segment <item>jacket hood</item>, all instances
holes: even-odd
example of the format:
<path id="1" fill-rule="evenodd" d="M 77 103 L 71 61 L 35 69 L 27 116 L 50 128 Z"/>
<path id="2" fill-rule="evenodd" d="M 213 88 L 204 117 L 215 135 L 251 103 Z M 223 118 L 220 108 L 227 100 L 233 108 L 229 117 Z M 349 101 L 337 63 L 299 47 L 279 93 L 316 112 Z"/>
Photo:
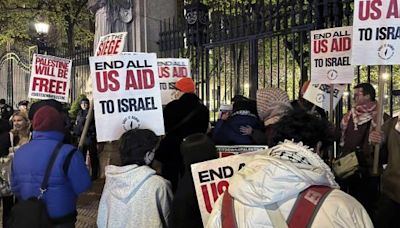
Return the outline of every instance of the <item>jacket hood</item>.
<path id="1" fill-rule="evenodd" d="M 135 195 L 144 182 L 152 176 L 156 174 L 154 170 L 149 167 L 145 165 L 141 166 L 135 165 L 120 166 L 116 166 L 112 165 L 106 166 L 105 171 L 106 179 L 106 183 L 109 189 L 114 189 L 110 193 L 119 200 L 125 202 L 123 203 L 128 203 L 131 198 Z"/>
<path id="2" fill-rule="evenodd" d="M 295 143 L 291 141 L 286 141 L 260 154 L 255 156 L 254 160 L 247 165 L 230 179 L 229 193 L 237 200 L 246 205 L 253 206 L 263 206 L 287 200 L 298 195 L 298 193 L 312 185 L 320 185 L 329 186 L 333 188 L 339 188 L 330 169 L 319 156 L 306 146 L 303 146 L 302 143 Z"/>

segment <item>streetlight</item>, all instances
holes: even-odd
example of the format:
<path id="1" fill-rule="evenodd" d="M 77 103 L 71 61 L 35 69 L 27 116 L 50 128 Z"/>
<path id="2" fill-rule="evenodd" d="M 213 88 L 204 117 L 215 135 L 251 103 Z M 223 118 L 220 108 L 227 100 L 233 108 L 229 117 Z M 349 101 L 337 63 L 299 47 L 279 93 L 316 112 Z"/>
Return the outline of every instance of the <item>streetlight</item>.
<path id="1" fill-rule="evenodd" d="M 49 54 L 47 53 L 52 51 L 50 49 L 49 46 L 48 48 L 45 40 L 45 36 L 48 34 L 50 25 L 48 23 L 44 22 L 42 18 L 39 18 L 37 22 L 34 24 L 37 34 L 39 35 L 37 39 L 38 53 L 41 54 Z"/>
<path id="2" fill-rule="evenodd" d="M 45 34 L 43 35 L 48 34 L 49 28 L 49 24 L 48 24 L 44 22 L 37 22 L 36 24 L 35 22 L 35 27 L 36 31 L 39 35 L 43 34 Z"/>

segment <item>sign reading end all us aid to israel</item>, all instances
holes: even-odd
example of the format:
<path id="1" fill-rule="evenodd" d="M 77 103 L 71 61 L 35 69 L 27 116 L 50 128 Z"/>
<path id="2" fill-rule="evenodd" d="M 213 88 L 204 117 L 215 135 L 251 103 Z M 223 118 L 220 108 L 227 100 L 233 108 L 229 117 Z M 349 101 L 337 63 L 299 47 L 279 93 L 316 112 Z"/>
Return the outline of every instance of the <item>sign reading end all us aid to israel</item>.
<path id="1" fill-rule="evenodd" d="M 351 51 L 352 39 L 352 26 L 342 27 L 312 31 L 311 36 L 311 83 L 316 84 L 341 84 L 352 83 L 354 76 L 354 68 L 351 64 L 351 59 L 352 55 Z"/>
<path id="2" fill-rule="evenodd" d="M 354 0 L 353 43 L 352 65 L 391 65 L 400 64 L 400 0 Z"/>
<path id="3" fill-rule="evenodd" d="M 117 140 L 126 131 L 137 128 L 153 130 L 157 135 L 164 135 L 164 126 L 158 72 L 156 54 L 138 54 L 136 55 L 119 55 L 91 57 L 90 62 L 91 77 L 93 82 L 93 92 L 96 127 L 97 139 L 100 142 Z"/>

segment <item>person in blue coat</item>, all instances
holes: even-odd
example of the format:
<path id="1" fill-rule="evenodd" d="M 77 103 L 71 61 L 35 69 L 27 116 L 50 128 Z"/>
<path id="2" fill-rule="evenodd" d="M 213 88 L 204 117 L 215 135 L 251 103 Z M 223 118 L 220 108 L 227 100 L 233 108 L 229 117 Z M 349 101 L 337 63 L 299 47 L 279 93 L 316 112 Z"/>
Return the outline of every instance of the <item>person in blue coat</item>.
<path id="1" fill-rule="evenodd" d="M 257 114 L 256 102 L 246 98 L 236 99 L 233 104 L 232 113 L 227 117 L 222 116 L 222 118 L 218 120 L 214 129 L 212 139 L 216 145 L 250 145 L 255 144 L 251 136 L 242 134 L 240 130 L 241 126 L 249 126 L 253 129 L 263 130 L 263 124 L 260 120 Z"/>
<path id="2" fill-rule="evenodd" d="M 39 196 L 40 192 L 40 187 L 44 177 L 46 168 L 50 159 L 52 153 L 57 144 L 63 141 L 64 135 L 64 123 L 62 115 L 54 108 L 50 106 L 43 106 L 38 109 L 34 115 L 32 123 L 33 131 L 32 140 L 18 149 L 15 154 L 12 167 L 11 188 L 18 200 L 25 200 L 29 198 Z M 43 198 L 50 218 L 55 226 L 70 227 L 74 227 L 77 214 L 76 209 L 77 199 L 79 194 L 89 189 L 91 185 L 91 181 L 90 176 L 83 159 L 82 153 L 70 144 L 63 144 L 53 166 L 48 183 L 48 189 L 44 194 Z"/>

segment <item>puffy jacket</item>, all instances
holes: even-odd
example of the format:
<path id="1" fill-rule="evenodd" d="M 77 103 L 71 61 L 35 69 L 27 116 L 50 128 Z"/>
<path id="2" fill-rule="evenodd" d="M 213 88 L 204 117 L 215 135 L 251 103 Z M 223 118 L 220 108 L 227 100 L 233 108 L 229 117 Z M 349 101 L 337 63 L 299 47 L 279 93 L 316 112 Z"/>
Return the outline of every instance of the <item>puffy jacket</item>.
<path id="1" fill-rule="evenodd" d="M 256 115 L 252 114 L 246 110 L 240 110 L 242 111 L 235 112 L 226 120 L 219 119 L 217 122 L 213 132 L 213 141 L 218 145 L 250 145 L 255 143 L 250 135 L 243 135 L 240 131 L 240 126 L 250 126 L 254 129 L 261 130 L 263 129 L 263 124 Z"/>
<path id="2" fill-rule="evenodd" d="M 151 228 L 160 227 L 166 227 L 170 211 L 170 204 L 173 199 L 170 182 L 157 175 L 154 170 L 147 166 L 129 165 L 120 167 L 111 165 L 106 167 L 105 173 L 106 177 L 106 181 L 101 198 L 98 211 L 97 224 L 99 228 L 122 228 L 145 227 Z"/>
<path id="3" fill-rule="evenodd" d="M 48 189 L 44 194 L 44 200 L 50 217 L 54 219 L 69 215 L 75 212 L 78 195 L 88 189 L 91 185 L 90 176 L 83 159 L 82 153 L 74 148 L 72 145 L 64 144 L 61 148 L 52 169 L 48 183 Z M 62 133 L 53 131 L 34 131 L 30 142 L 20 147 L 16 152 L 13 162 L 11 182 L 13 193 L 20 199 L 24 200 L 34 196 L 37 197 L 40 192 L 40 187 L 44 177 L 45 171 L 52 153 L 58 142 L 62 141 L 64 136 Z M 64 173 L 64 166 L 67 156 L 74 150 L 68 168 L 67 173 Z"/>
<path id="4" fill-rule="evenodd" d="M 273 227 L 267 213 L 263 207 L 277 203 L 284 218 L 287 219 L 296 200 L 299 193 L 305 189 L 312 185 L 322 185 L 334 188 L 325 199 L 317 213 L 311 227 L 322 227 L 326 228 L 335 227 L 350 227 L 354 228 L 363 227 L 373 227 L 371 221 L 362 205 L 351 196 L 338 189 L 338 186 L 330 169 L 317 155 L 303 145 L 294 143 L 290 141 L 285 142 L 268 150 L 263 155 L 256 155 L 254 160 L 247 165 L 230 179 L 230 185 L 228 190 L 234 200 L 234 207 L 236 220 L 239 227 Z M 222 200 L 223 196 L 220 196 L 214 207 L 211 215 L 208 221 L 207 227 L 221 227 L 221 214 Z"/>

